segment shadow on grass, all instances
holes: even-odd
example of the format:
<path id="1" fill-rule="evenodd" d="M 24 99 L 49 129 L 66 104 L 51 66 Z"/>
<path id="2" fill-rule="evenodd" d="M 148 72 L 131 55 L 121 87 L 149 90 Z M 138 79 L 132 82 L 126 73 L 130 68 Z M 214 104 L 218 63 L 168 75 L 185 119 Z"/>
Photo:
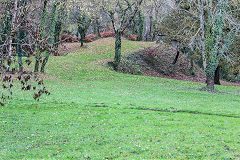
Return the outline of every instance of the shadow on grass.
<path id="1" fill-rule="evenodd" d="M 147 108 L 141 107 L 139 108 L 130 108 L 132 109 L 143 110 L 154 111 L 159 112 L 174 113 L 186 113 L 200 115 L 207 115 L 218 116 L 223 117 L 236 118 L 240 118 L 240 116 L 234 115 L 227 115 L 221 114 L 211 113 L 207 113 L 195 111 L 185 110 L 177 110 L 176 108 L 170 107 L 171 110 L 165 109 L 161 109 Z M 105 103 L 100 103 L 102 104 L 99 104 L 88 106 L 89 107 L 104 108 L 111 107 L 107 105 L 103 104 Z"/>
<path id="2" fill-rule="evenodd" d="M 188 113 L 192 114 L 207 115 L 219 116 L 224 117 L 239 118 L 240 118 L 240 116 L 228 115 L 221 114 L 211 113 L 207 113 L 194 111 L 184 110 L 173 110 L 161 109 L 145 108 L 134 108 L 132 109 L 145 110 L 154 111 L 161 112 L 176 113 Z"/>

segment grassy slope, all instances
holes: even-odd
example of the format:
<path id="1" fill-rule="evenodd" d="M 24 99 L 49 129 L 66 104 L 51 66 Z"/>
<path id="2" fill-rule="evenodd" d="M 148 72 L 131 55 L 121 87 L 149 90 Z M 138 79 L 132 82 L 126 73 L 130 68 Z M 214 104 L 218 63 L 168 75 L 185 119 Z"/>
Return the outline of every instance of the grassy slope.
<path id="1" fill-rule="evenodd" d="M 120 74 L 114 72 L 104 65 L 105 59 L 110 59 L 114 56 L 112 39 L 105 39 L 88 44 L 88 49 L 81 49 L 64 57 L 51 57 L 46 70 L 51 77 L 46 83 L 51 92 L 51 96 L 42 98 L 39 103 L 32 101 L 31 95 L 19 94 L 4 107 L 0 107 L 0 158 L 7 159 L 19 158 L 28 159 L 44 158 L 59 159 L 152 159 L 163 159 L 167 158 L 176 159 L 218 159 L 236 158 L 240 151 L 240 119 L 229 116 L 240 116 L 240 96 L 238 87 L 226 86 L 218 86 L 217 88 L 221 93 L 213 94 L 196 90 L 205 84 L 172 80 L 159 78 Z M 130 53 L 145 47 L 153 45 L 152 43 L 123 41 L 123 53 Z M 141 110 L 141 108 L 150 108 L 155 110 Z M 198 112 L 198 114 L 186 113 L 188 112 Z"/>

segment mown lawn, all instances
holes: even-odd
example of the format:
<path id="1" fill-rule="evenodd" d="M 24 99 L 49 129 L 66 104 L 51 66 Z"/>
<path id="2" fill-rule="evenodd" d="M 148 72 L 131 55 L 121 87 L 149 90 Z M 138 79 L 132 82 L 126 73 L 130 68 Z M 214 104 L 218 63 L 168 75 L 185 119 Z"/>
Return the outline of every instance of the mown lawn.
<path id="1" fill-rule="evenodd" d="M 235 159 L 239 159 L 240 153 L 240 88 L 231 86 L 217 86 L 218 94 L 198 91 L 204 84 L 192 82 L 181 81 L 116 73 L 105 65 L 106 60 L 113 58 L 114 41 L 110 38 L 88 44 L 88 48 L 83 48 L 64 57 L 51 57 L 46 70 L 48 77 L 46 84 L 51 93 L 49 97 L 42 97 L 39 102 L 33 101 L 31 94 L 16 91 L 13 100 L 7 102 L 5 106 L 0 108 L 0 159 Z M 138 50 L 142 48 L 154 45 L 153 43 L 123 41 L 123 53 L 127 54 Z"/>

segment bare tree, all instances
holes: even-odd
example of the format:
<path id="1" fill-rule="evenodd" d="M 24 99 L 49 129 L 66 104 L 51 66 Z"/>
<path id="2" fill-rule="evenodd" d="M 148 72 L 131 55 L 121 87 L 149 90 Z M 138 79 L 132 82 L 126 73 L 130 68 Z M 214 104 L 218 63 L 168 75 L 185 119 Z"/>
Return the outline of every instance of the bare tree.
<path id="1" fill-rule="evenodd" d="M 113 64 L 115 72 L 116 71 L 118 71 L 118 68 L 121 61 L 121 36 L 123 33 L 129 26 L 133 20 L 139 10 L 143 0 L 123 0 L 125 1 L 117 0 L 103 0 L 102 2 L 102 6 L 103 10 L 107 13 L 110 18 L 112 22 L 113 28 L 115 32 L 115 51 L 114 64 Z"/>
<path id="2" fill-rule="evenodd" d="M 203 70 L 204 70 L 206 77 L 206 81 L 207 85 L 202 90 L 214 91 L 214 75 L 218 73 L 217 69 L 221 58 L 227 58 L 229 48 L 233 43 L 239 31 L 240 25 L 239 16 L 240 15 L 236 13 L 239 12 L 238 5 L 239 7 L 239 2 L 235 3 L 230 0 L 221 0 L 217 1 L 207 0 L 209 1 L 201 0 L 197 0 L 191 1 L 185 0 L 179 2 L 177 7 L 172 11 L 173 19 L 174 19 L 165 31 L 168 31 L 169 34 L 174 35 L 179 42 L 188 44 L 192 51 L 193 52 L 201 52 Z"/>
<path id="3" fill-rule="evenodd" d="M 0 102 L 1 105 L 4 105 L 3 101 L 9 98 L 13 95 L 13 87 L 20 85 L 16 85 L 15 81 L 20 82 L 22 91 L 27 91 L 34 90 L 34 99 L 38 100 L 42 94 L 49 94 L 49 93 L 44 86 L 43 80 L 35 74 L 31 73 L 31 67 L 29 67 L 31 63 L 31 59 L 26 59 L 24 64 L 22 61 L 22 56 L 25 55 L 29 56 L 33 55 L 34 50 L 39 46 L 42 46 L 41 50 L 45 50 L 50 47 L 47 43 L 48 38 L 40 40 L 41 30 L 37 23 L 38 19 L 36 13 L 37 7 L 29 1 L 24 0 L 18 1 L 19 0 L 9 1 L 11 0 L 5 2 L 3 16 L 0 33 L 1 36 L 0 41 L 1 63 L 1 85 L 2 89 L 1 98 L 2 102 Z M 18 70 L 16 66 L 19 65 L 19 69 Z M 40 45 L 40 43 L 46 45 Z"/>

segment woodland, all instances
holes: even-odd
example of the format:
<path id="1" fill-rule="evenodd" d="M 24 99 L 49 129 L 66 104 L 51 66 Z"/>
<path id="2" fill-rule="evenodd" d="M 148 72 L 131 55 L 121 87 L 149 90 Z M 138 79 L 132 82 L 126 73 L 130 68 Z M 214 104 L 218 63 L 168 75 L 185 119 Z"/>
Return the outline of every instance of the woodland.
<path id="1" fill-rule="evenodd" d="M 0 86 L 1 90 L 0 101 L 0 159 L 161 159 L 240 159 L 239 125 L 240 121 L 240 0 L 235 0 L 0 0 Z"/>

